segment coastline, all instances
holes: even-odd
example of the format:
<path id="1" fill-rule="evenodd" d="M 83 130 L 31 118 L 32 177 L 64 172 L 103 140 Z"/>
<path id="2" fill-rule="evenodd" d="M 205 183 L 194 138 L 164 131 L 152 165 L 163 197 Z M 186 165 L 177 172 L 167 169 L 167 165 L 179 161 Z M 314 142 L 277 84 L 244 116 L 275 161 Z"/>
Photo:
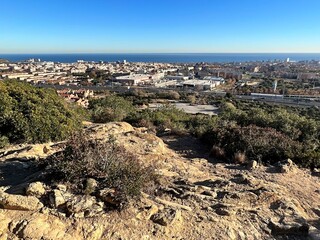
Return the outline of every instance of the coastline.
<path id="1" fill-rule="evenodd" d="M 267 62 L 280 61 L 284 61 L 288 58 L 292 61 L 320 61 L 320 53 L 64 53 L 66 54 L 57 53 L 43 54 L 36 53 L 34 54 L 0 54 L 0 59 L 6 59 L 12 62 L 24 61 L 31 58 L 40 59 L 43 61 L 49 61 L 65 63 L 71 63 L 79 60 L 99 62 L 99 61 L 110 62 L 122 61 L 125 60 L 129 62 L 148 62 L 171 63 L 196 63 L 200 62 L 215 63 L 242 62 L 256 62 L 261 61 Z"/>

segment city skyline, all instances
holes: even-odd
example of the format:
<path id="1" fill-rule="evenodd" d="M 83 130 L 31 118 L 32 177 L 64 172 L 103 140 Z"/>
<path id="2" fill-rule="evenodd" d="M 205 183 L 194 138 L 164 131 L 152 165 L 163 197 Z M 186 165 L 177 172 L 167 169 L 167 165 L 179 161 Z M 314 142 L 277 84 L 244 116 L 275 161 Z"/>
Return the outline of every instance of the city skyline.
<path id="1" fill-rule="evenodd" d="M 125 0 L 120 2 L 94 1 L 69 1 L 65 2 L 61 0 L 43 2 L 39 0 L 29 1 L 15 0 L 2 3 L 3 10 L 0 17 L 0 54 L 15 53 L 160 53 L 320 53 L 320 28 L 318 24 L 320 16 L 317 12 L 320 7 L 320 2 L 315 0 L 285 0 L 281 1 L 267 0 L 256 1 L 250 0 L 217 2 L 208 0 L 193 1 L 189 0 L 171 2 L 167 0 L 159 1 L 138 0 L 134 1 Z"/>

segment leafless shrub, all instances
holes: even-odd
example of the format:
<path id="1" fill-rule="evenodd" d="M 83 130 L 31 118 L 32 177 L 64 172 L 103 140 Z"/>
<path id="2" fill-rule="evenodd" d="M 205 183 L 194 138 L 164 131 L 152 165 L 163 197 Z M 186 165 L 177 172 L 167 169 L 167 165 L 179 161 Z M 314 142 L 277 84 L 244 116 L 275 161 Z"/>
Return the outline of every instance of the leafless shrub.
<path id="1" fill-rule="evenodd" d="M 233 159 L 235 163 L 240 164 L 244 164 L 246 161 L 246 157 L 245 153 L 241 152 L 237 152 L 234 154 L 234 158 Z"/>
<path id="2" fill-rule="evenodd" d="M 47 168 L 49 172 L 53 173 L 57 180 L 69 183 L 74 191 L 79 193 L 84 191 L 83 182 L 90 177 L 98 181 L 98 189 L 108 188 L 112 188 L 116 189 L 118 193 L 118 201 L 122 203 L 127 202 L 130 198 L 138 196 L 145 187 L 152 186 L 156 179 L 155 166 L 144 166 L 134 154 L 128 152 L 124 147 L 115 144 L 114 139 L 104 142 L 90 139 L 82 133 L 78 133 L 70 138 L 64 150 L 47 160 Z"/>
<path id="3" fill-rule="evenodd" d="M 211 148 L 210 155 L 211 156 L 218 159 L 222 160 L 226 158 L 224 149 L 221 149 L 223 148 L 216 146 L 214 146 Z"/>

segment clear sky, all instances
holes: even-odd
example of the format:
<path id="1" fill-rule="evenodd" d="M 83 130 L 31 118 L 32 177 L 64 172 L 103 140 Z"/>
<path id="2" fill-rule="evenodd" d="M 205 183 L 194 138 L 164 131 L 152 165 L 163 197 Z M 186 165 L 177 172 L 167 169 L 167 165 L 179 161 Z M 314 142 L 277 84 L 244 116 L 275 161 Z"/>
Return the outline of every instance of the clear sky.
<path id="1" fill-rule="evenodd" d="M 230 52 L 320 52 L 320 0 L 2 0 L 0 6 L 0 53 L 143 53 L 148 52 L 152 53 L 207 52 L 217 53 Z"/>

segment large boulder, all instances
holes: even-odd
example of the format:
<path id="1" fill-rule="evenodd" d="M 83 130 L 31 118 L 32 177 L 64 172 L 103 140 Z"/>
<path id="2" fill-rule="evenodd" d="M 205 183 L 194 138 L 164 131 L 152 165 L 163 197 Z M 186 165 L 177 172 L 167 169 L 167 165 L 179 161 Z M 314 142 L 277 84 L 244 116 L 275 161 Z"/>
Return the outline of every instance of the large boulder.
<path id="1" fill-rule="evenodd" d="M 38 210 L 42 208 L 43 204 L 39 201 L 39 199 L 33 196 L 29 196 L 15 195 L 9 194 L 2 191 L 1 193 L 0 191 L 0 206 L 5 209 L 15 210 L 32 211 Z"/>
<path id="2" fill-rule="evenodd" d="M 57 208 L 58 208 L 64 205 L 67 201 L 68 200 L 72 197 L 72 194 L 71 194 L 67 192 L 62 191 L 58 189 L 55 189 L 50 193 L 49 198 L 50 202 L 52 207 Z"/>
<path id="3" fill-rule="evenodd" d="M 249 170 L 253 170 L 257 168 L 258 166 L 258 162 L 254 160 L 250 161 L 247 163 L 247 169 Z"/>
<path id="4" fill-rule="evenodd" d="M 42 197 L 46 192 L 46 190 L 44 184 L 40 182 L 34 182 L 30 184 L 29 185 L 26 189 L 26 195 L 29 196 L 34 196 L 38 198 Z"/>
<path id="5" fill-rule="evenodd" d="M 277 163 L 278 168 L 279 166 L 279 171 L 282 173 L 286 173 L 295 172 L 296 168 L 296 167 L 292 160 L 290 159 L 288 159 Z"/>
<path id="6" fill-rule="evenodd" d="M 102 213 L 104 210 L 104 203 L 102 202 L 98 202 L 95 197 L 84 195 L 86 196 L 82 196 L 78 195 L 80 196 L 75 196 L 69 200 L 66 204 L 67 209 L 68 213 L 76 217 L 86 217 L 93 216 L 97 214 Z"/>
<path id="7" fill-rule="evenodd" d="M 78 239 L 76 236 L 72 236 L 66 233 L 66 228 L 64 223 L 57 218 L 50 218 L 50 219 L 43 215 L 27 220 L 23 220 L 12 225 L 12 232 L 21 239 L 61 239 L 65 240 Z"/>

